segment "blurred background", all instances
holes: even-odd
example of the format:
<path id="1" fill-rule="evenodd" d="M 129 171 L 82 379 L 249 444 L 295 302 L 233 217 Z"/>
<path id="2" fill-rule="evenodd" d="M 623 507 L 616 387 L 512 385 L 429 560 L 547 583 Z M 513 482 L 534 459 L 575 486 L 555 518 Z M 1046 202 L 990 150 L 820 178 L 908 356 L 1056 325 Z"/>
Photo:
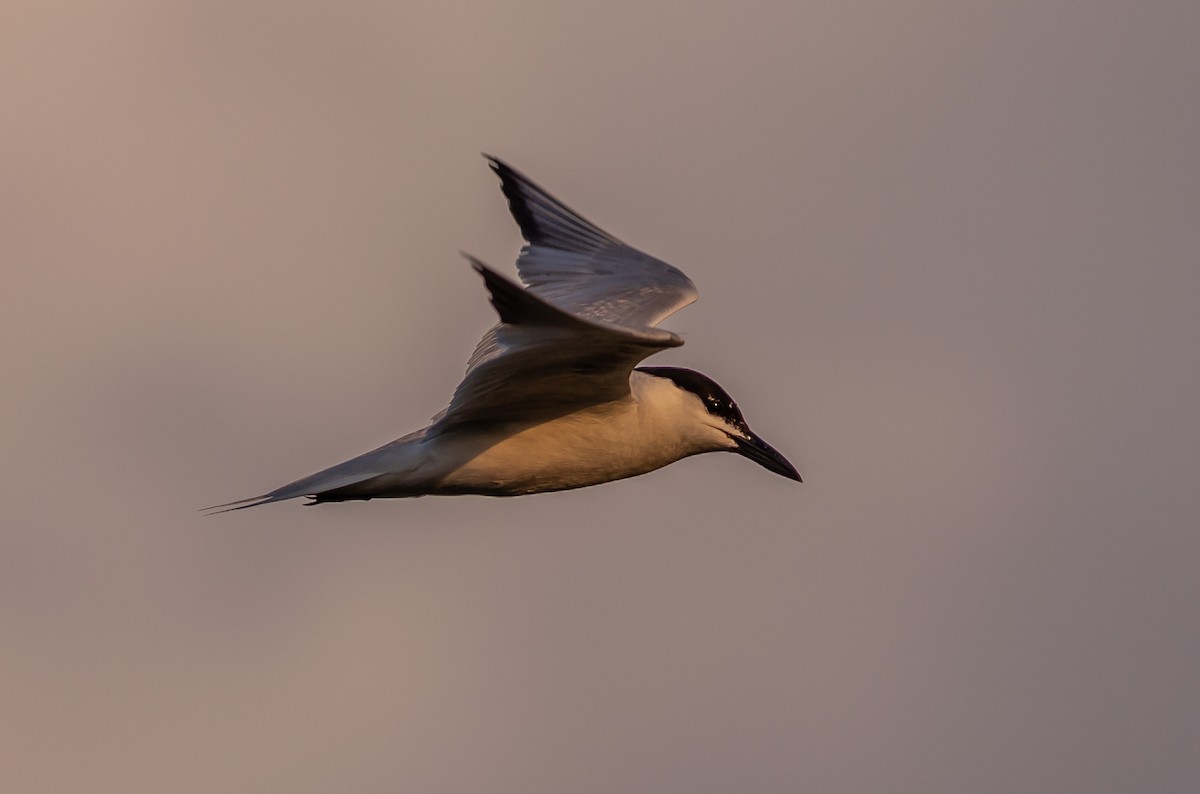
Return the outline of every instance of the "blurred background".
<path id="1" fill-rule="evenodd" d="M 114 0 L 107 3 L 14 2 L 0 12 L 1 427 L 4 494 L 0 540 L 0 782 L 5 791 L 354 792 L 1192 792 L 1200 775 L 1200 490 L 1200 79 L 1197 4 L 1094 2 L 439 3 Z M 509 272 L 521 241 L 481 150 L 504 157 L 610 232 L 686 270 L 703 298 L 666 324 L 689 342 L 652 360 L 706 371 L 731 391 L 753 426 L 805 474 L 799 486 L 729 454 L 690 459 L 648 476 L 581 491 L 512 499 L 434 498 L 303 508 L 296 502 L 206 518 L 196 508 L 260 493 L 421 427 L 447 400 L 493 313 L 460 248 Z"/>

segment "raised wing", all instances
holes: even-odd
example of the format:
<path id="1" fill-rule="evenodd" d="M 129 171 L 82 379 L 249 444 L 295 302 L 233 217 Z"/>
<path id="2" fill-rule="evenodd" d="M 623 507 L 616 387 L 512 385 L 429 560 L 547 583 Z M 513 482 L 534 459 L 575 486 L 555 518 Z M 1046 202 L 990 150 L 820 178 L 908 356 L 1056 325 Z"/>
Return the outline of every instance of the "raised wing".
<path id="1" fill-rule="evenodd" d="M 482 275 L 502 322 L 484 336 L 468 364 L 468 371 L 445 412 L 436 417 L 430 432 L 439 433 L 459 424 L 479 421 L 497 422 L 552 418 L 586 407 L 628 396 L 630 371 L 646 357 L 662 349 L 684 344 L 676 334 L 646 326 L 632 327 L 607 324 L 567 312 L 496 273 L 481 262 L 468 256 L 474 268 Z"/>
<path id="2" fill-rule="evenodd" d="M 519 275 L 533 293 L 574 315 L 604 323 L 650 328 L 699 297 L 692 281 L 677 268 L 629 246 L 580 216 L 523 174 L 495 157 L 484 155 L 499 178 L 511 212 L 527 242 L 516 261 Z"/>

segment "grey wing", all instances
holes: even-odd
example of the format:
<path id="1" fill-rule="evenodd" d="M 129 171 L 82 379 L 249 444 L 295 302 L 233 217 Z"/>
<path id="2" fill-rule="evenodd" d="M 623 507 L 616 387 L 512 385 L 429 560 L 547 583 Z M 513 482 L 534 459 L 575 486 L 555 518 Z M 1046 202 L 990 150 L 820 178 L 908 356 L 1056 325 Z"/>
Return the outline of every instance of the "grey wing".
<path id="1" fill-rule="evenodd" d="M 513 283 L 474 258 L 468 257 L 483 278 L 502 321 L 482 338 L 447 409 L 435 419 L 430 431 L 437 434 L 462 423 L 544 420 L 592 405 L 628 397 L 630 372 L 644 358 L 663 349 L 684 344 L 676 334 L 647 326 L 616 326 L 571 314 Z"/>
<path id="2" fill-rule="evenodd" d="M 494 157 L 485 155 L 499 178 L 511 212 L 527 242 L 516 261 L 519 275 L 535 294 L 572 314 L 605 323 L 635 326 L 653 326 L 699 297 L 693 282 L 677 268 L 629 246 L 586 220 L 516 169 Z"/>

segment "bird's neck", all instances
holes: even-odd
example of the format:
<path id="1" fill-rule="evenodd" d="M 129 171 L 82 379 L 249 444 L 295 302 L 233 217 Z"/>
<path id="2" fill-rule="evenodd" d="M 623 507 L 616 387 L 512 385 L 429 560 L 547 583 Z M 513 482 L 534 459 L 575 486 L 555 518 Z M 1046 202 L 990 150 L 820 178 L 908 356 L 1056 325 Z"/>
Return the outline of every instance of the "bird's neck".
<path id="1" fill-rule="evenodd" d="M 681 457 L 714 449 L 706 428 L 696 422 L 695 397 L 677 387 L 671 380 L 639 372 L 634 370 L 630 379 L 631 395 L 637 406 L 636 417 L 638 435 L 645 439 L 653 439 L 658 443 L 675 451 Z"/>

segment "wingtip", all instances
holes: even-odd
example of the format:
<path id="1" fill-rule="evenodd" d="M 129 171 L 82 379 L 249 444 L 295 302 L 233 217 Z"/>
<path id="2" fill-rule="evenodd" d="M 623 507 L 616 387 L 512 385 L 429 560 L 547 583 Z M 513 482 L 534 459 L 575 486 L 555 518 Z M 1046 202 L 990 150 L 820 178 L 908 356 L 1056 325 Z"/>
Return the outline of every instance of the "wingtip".
<path id="1" fill-rule="evenodd" d="M 503 160 L 493 155 L 483 153 L 483 156 L 487 161 L 491 169 L 501 181 L 502 191 L 511 202 L 515 196 L 519 196 L 519 186 L 522 181 L 528 181 L 527 177 Z"/>
<path id="2" fill-rule="evenodd" d="M 495 273 L 488 265 L 469 253 L 460 250 L 460 255 L 466 259 L 477 273 L 483 274 L 488 272 Z"/>
<path id="3" fill-rule="evenodd" d="M 487 161 L 491 169 L 499 176 L 503 179 L 507 178 L 507 175 L 513 173 L 513 169 L 505 162 L 500 158 L 485 152 L 481 152 L 481 156 Z"/>
<path id="4" fill-rule="evenodd" d="M 504 297 L 511 294 L 511 290 L 521 290 L 515 285 L 511 284 L 501 275 L 479 259 L 464 251 L 460 251 L 461 255 L 466 258 L 474 270 L 482 277 L 492 304 L 501 317 L 502 321 L 509 322 L 513 321 L 509 309 L 511 302 Z"/>

